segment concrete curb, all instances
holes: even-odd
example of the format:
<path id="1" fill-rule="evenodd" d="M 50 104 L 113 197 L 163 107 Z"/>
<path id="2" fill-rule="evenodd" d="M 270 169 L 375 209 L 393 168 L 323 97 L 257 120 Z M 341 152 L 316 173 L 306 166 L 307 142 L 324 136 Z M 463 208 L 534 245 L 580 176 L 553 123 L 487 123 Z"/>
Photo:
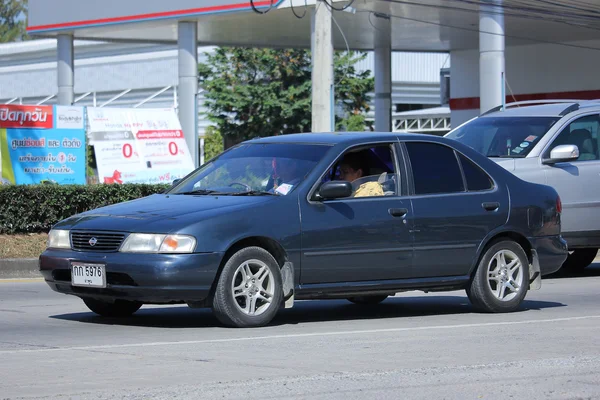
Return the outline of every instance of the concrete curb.
<path id="1" fill-rule="evenodd" d="M 38 260 L 36 257 L 31 259 L 0 259 L 0 279 L 12 279 L 35 278 L 40 278 L 41 276 L 38 265 Z"/>

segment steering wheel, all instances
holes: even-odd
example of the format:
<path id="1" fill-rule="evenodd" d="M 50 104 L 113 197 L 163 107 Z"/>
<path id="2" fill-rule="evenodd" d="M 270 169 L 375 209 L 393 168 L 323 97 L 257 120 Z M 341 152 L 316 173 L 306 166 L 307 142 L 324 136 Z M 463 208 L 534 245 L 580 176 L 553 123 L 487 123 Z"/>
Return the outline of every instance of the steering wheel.
<path id="1" fill-rule="evenodd" d="M 229 186 L 231 187 L 235 185 L 239 185 L 244 187 L 246 191 L 250 191 L 252 190 L 251 186 L 248 185 L 240 182 L 232 182 L 232 183 L 227 186 Z"/>

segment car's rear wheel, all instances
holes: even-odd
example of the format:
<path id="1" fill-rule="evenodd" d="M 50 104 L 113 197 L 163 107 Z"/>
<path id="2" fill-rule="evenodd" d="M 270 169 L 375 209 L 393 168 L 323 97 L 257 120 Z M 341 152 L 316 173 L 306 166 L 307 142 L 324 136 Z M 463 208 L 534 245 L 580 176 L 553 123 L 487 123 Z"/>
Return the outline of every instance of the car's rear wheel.
<path id="1" fill-rule="evenodd" d="M 370 296 L 358 296 L 347 298 L 347 300 L 353 303 L 363 305 L 371 305 L 378 304 L 382 302 L 386 299 L 387 299 L 388 295 L 374 295 Z"/>
<path id="2" fill-rule="evenodd" d="M 83 298 L 82 300 L 91 311 L 99 315 L 106 317 L 127 317 L 132 315 L 142 307 L 142 303 L 123 300 L 116 300 L 113 302 L 104 301 L 91 298 Z"/>
<path id="3" fill-rule="evenodd" d="M 598 249 L 592 248 L 585 248 L 581 249 L 576 249 L 571 251 L 567 259 L 563 264 L 562 268 L 569 271 L 574 272 L 580 272 L 582 271 L 591 264 L 592 264 L 598 253 Z"/>
<path id="4" fill-rule="evenodd" d="M 219 277 L 213 299 L 213 311 L 218 320 L 225 325 L 235 327 L 255 327 L 267 325 L 275 316 L 282 302 L 282 281 L 280 268 L 273 256 L 267 251 L 259 247 L 249 247 L 238 251 L 227 261 Z"/>
<path id="5" fill-rule="evenodd" d="M 518 243 L 510 240 L 501 240 L 488 247 L 479 263 L 475 274 L 467 290 L 467 294 L 471 302 L 476 309 L 486 312 L 508 312 L 516 311 L 525 297 L 529 287 L 529 263 L 526 253 Z"/>

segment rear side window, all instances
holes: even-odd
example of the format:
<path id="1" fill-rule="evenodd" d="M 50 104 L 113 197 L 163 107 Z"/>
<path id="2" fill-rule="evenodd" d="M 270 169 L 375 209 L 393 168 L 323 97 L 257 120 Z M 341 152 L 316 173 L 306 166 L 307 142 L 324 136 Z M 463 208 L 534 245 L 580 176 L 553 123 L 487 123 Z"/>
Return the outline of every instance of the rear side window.
<path id="1" fill-rule="evenodd" d="M 488 190 L 493 188 L 493 183 L 489 176 L 478 166 L 470 160 L 465 157 L 460 153 L 459 156 L 463 170 L 467 183 L 467 187 L 469 191 L 481 191 Z"/>
<path id="2" fill-rule="evenodd" d="M 406 144 L 412 168 L 415 191 L 417 195 L 447 193 L 465 192 L 465 189 L 461 171 L 453 149 L 445 146 L 433 143 L 408 142 Z"/>

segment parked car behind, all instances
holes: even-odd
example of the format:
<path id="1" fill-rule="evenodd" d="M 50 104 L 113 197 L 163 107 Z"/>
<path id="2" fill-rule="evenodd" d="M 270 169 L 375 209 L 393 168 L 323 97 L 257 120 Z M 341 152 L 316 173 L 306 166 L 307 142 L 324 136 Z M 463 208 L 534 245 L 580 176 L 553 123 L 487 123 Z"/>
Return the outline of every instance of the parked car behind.
<path id="1" fill-rule="evenodd" d="M 509 103 L 505 108 L 499 107 L 465 123 L 450 132 L 446 136 L 470 147 L 493 160 L 517 176 L 527 181 L 549 185 L 556 189 L 563 202 L 562 233 L 568 244 L 570 254 L 564 265 L 565 269 L 581 271 L 593 262 L 600 247 L 600 143 L 598 139 L 600 123 L 600 101 L 554 100 Z"/>
<path id="2" fill-rule="evenodd" d="M 92 311 L 103 316 L 129 316 L 144 304 L 186 303 L 191 307 L 211 307 L 222 324 L 240 327 L 268 325 L 282 305 L 291 307 L 296 299 L 343 298 L 358 304 L 376 304 L 396 293 L 409 290 L 440 291 L 464 289 L 475 308 L 488 312 L 509 312 L 517 309 L 530 288 L 539 290 L 542 276 L 557 271 L 567 256 L 566 242 L 561 237 L 561 201 L 553 187 L 525 182 L 472 149 L 455 141 L 432 136 L 383 133 L 310 133 L 255 139 L 235 146 L 187 176 L 165 193 L 81 213 L 56 224 L 50 233 L 48 249 L 40 256 L 40 269 L 48 285 L 57 292 L 79 296 Z"/>

